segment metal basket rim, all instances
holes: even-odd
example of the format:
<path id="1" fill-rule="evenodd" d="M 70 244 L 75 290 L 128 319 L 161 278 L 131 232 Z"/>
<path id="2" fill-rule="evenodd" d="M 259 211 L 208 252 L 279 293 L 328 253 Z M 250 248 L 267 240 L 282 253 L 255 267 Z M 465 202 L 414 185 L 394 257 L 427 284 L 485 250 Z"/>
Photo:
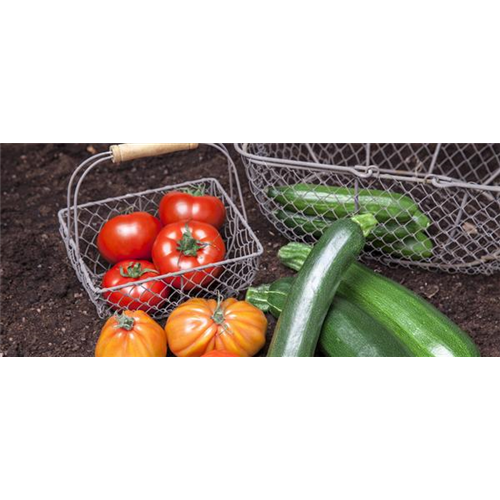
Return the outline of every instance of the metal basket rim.
<path id="1" fill-rule="evenodd" d="M 355 175 L 366 179 L 375 176 L 380 176 L 393 179 L 403 180 L 407 182 L 421 183 L 423 182 L 431 184 L 437 188 L 441 188 L 458 187 L 473 190 L 500 193 L 500 186 L 473 183 L 458 180 L 452 177 L 436 174 L 409 172 L 387 169 L 382 169 L 375 165 L 367 165 L 345 166 L 341 165 L 325 164 L 280 158 L 268 158 L 249 153 L 246 149 L 248 145 L 254 143 L 234 143 L 235 150 L 246 159 L 254 163 L 262 166 L 294 168 L 301 169 L 312 169 L 320 171 L 328 171 L 337 170 L 346 173 L 348 172 Z"/>

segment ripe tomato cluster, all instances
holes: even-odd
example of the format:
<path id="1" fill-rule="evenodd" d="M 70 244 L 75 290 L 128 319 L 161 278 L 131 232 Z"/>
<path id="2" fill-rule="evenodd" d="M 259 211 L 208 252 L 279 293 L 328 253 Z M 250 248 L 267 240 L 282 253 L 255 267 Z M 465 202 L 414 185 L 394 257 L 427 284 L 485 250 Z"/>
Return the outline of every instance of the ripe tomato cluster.
<path id="1" fill-rule="evenodd" d="M 97 238 L 97 247 L 103 258 L 114 266 L 104 276 L 102 284 L 103 288 L 124 287 L 116 291 L 109 291 L 104 294 L 107 301 L 117 308 L 146 311 L 163 306 L 172 288 L 188 291 L 199 286 L 206 286 L 222 273 L 222 268 L 213 264 L 223 260 L 226 252 L 225 244 L 219 232 L 226 218 L 226 212 L 223 202 L 217 198 L 200 193 L 171 192 L 164 196 L 160 204 L 159 219 L 146 212 L 137 212 L 116 216 L 104 224 Z M 174 274 L 174 276 L 161 280 L 152 280 L 145 283 L 136 283 L 165 274 Z M 202 269 L 195 269 L 203 266 L 207 266 Z"/>

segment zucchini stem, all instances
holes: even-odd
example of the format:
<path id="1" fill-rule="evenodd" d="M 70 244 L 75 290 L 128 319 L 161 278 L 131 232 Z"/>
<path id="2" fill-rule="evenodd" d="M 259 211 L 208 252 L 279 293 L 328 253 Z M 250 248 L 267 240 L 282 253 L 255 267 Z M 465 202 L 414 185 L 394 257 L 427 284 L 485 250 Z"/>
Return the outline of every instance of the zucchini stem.
<path id="1" fill-rule="evenodd" d="M 255 287 L 250 287 L 246 293 L 245 300 L 259 309 L 264 312 L 268 312 L 270 307 L 269 302 L 269 296 L 270 284 L 265 284 Z"/>
<path id="2" fill-rule="evenodd" d="M 370 213 L 362 213 L 364 214 L 359 214 L 352 217 L 351 216 L 351 220 L 359 225 L 362 231 L 364 236 L 367 237 L 371 232 L 378 224 L 378 222 L 374 215 Z"/>

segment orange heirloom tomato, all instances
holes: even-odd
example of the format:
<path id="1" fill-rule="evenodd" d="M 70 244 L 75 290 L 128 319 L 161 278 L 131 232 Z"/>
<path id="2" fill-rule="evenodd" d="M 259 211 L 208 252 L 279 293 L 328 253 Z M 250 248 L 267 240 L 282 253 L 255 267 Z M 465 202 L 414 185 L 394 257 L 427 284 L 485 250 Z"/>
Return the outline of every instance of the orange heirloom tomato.
<path id="1" fill-rule="evenodd" d="M 167 353 L 167 341 L 165 332 L 162 327 L 143 311 L 126 311 L 122 314 L 113 316 L 105 323 L 96 347 L 96 357 L 165 357 Z"/>
<path id="2" fill-rule="evenodd" d="M 227 351 L 214 350 L 200 357 L 239 357 L 238 355 L 234 354 L 231 353 Z"/>
<path id="3" fill-rule="evenodd" d="M 186 357 L 199 357 L 214 350 L 227 351 L 238 356 L 253 356 L 264 346 L 267 327 L 267 319 L 263 312 L 248 302 L 228 299 L 223 302 L 196 298 L 187 301 L 174 310 L 168 319 L 165 329 L 171 351 L 177 356 Z"/>

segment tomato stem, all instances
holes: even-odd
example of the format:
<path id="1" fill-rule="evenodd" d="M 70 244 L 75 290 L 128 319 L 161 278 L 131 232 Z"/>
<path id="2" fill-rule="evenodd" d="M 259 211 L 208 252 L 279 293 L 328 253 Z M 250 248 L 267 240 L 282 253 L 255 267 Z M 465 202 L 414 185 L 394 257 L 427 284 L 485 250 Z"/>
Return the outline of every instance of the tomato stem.
<path id="1" fill-rule="evenodd" d="M 117 323 L 116 328 L 124 329 L 128 331 L 130 331 L 134 328 L 135 320 L 131 317 L 124 314 L 117 314 L 115 316 Z"/>
<path id="2" fill-rule="evenodd" d="M 136 212 L 136 209 L 132 206 L 130 205 L 122 211 L 122 214 L 125 215 L 130 215 Z"/>
<path id="3" fill-rule="evenodd" d="M 154 273 L 159 274 L 157 270 L 145 268 L 143 270 L 141 263 L 138 262 L 131 264 L 125 269 L 120 265 L 120 273 L 122 277 L 136 279 L 140 278 L 146 273 Z"/>
<path id="4" fill-rule="evenodd" d="M 178 242 L 177 250 L 185 256 L 196 257 L 199 250 L 208 245 L 201 241 L 194 238 L 188 224 L 186 222 L 185 231 L 182 237 Z"/>
<path id="5" fill-rule="evenodd" d="M 225 319 L 224 315 L 224 311 L 222 309 L 221 305 L 223 301 L 223 296 L 219 293 L 218 292 L 218 296 L 216 308 L 212 317 L 212 318 L 216 323 L 220 325 L 223 324 Z"/>
<path id="6" fill-rule="evenodd" d="M 202 185 L 195 188 L 187 188 L 182 191 L 186 193 L 187 194 L 189 194 L 193 196 L 199 197 L 204 196 L 206 191 L 206 186 Z"/>

